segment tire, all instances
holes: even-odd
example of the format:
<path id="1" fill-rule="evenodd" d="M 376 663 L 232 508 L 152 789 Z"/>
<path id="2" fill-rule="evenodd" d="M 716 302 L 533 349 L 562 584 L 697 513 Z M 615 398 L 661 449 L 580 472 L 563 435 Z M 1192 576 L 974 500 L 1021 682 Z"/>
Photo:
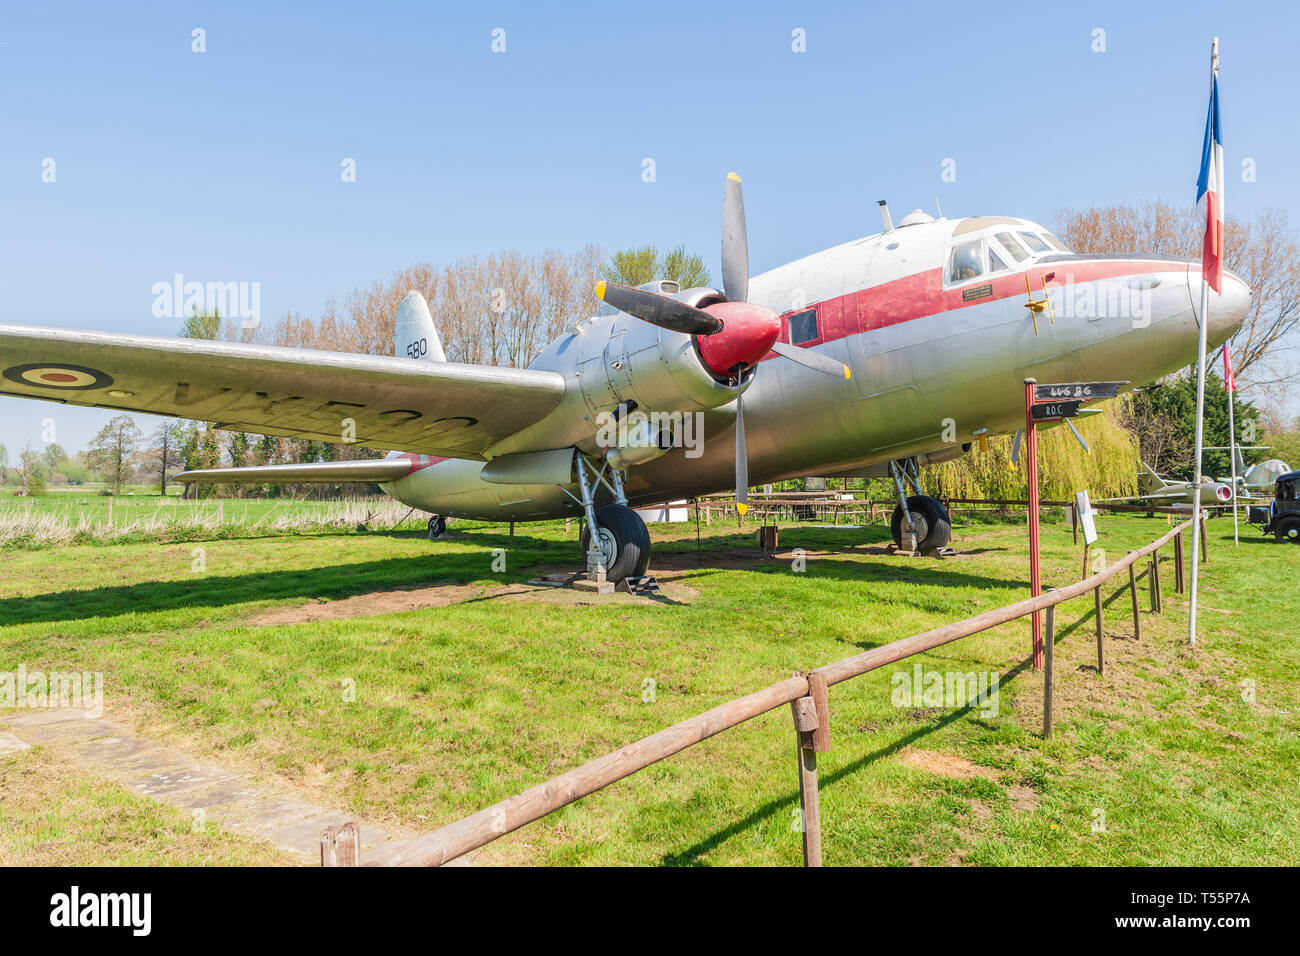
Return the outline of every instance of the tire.
<path id="1" fill-rule="evenodd" d="M 429 540 L 435 540 L 446 532 L 446 517 L 439 515 L 432 515 L 428 522 L 428 536 Z"/>
<path id="2" fill-rule="evenodd" d="M 651 545 L 648 530 L 640 515 L 630 508 L 619 505 L 610 505 L 596 512 L 596 521 L 606 555 L 606 579 L 615 584 L 629 577 L 642 577 L 648 568 L 651 554 Z M 590 531 L 585 526 L 579 541 L 584 562 L 590 539 Z M 613 553 L 613 560 L 608 560 L 611 549 Z"/>
<path id="3" fill-rule="evenodd" d="M 951 542 L 951 526 L 948 514 L 942 503 L 938 499 L 925 495 L 918 495 L 907 498 L 908 508 L 920 533 L 917 550 L 927 551 L 946 546 Z M 901 547 L 904 524 L 902 508 L 896 506 L 891 516 L 891 533 L 895 545 Z"/>
<path id="4" fill-rule="evenodd" d="M 1278 542 L 1300 544 L 1300 517 L 1292 516 L 1286 516 L 1278 521 L 1274 527 L 1274 534 Z"/>

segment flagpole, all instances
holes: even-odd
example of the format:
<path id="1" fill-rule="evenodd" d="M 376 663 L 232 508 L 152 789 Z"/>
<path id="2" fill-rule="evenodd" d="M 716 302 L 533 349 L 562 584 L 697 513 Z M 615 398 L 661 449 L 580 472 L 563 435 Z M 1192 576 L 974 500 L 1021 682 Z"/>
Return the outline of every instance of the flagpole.
<path id="1" fill-rule="evenodd" d="M 1204 397 L 1208 328 L 1209 294 L 1208 277 L 1203 263 L 1201 273 L 1201 306 L 1198 357 L 1197 405 L 1194 454 L 1195 460 L 1191 566 L 1189 604 L 1189 645 L 1195 646 L 1197 607 L 1199 560 L 1200 552 L 1202 478 Z M 1214 89 L 1214 76 L 1218 67 L 1218 37 L 1214 37 L 1212 43 L 1211 74 L 1211 97 Z M 1211 152 L 1211 162 L 1215 162 Z"/>
<path id="2" fill-rule="evenodd" d="M 1235 375 L 1229 376 L 1229 369 L 1231 368 L 1228 342 L 1223 345 L 1225 361 L 1225 388 L 1227 392 L 1230 439 L 1231 482 L 1234 537 L 1234 546 L 1239 548 L 1238 504 L 1237 499 L 1237 481 L 1234 409 L 1235 401 Z"/>

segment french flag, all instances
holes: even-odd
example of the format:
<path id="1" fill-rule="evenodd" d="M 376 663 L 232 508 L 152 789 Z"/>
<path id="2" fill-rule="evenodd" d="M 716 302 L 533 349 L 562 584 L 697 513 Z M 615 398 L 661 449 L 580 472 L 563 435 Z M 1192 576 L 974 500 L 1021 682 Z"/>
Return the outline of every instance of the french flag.
<path id="1" fill-rule="evenodd" d="M 1223 160 L 1217 80 L 1217 73 L 1212 76 L 1211 91 L 1198 184 L 1197 201 L 1198 210 L 1205 216 L 1206 226 L 1203 243 L 1203 275 L 1215 293 L 1221 293 L 1223 264 L 1224 232 L 1223 202 L 1224 198 Z"/>

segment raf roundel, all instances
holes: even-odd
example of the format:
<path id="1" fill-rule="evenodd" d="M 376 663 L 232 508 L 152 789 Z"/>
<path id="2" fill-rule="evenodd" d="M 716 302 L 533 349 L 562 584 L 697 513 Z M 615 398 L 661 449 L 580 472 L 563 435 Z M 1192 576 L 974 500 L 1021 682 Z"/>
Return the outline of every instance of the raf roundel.
<path id="1" fill-rule="evenodd" d="M 102 371 L 82 366 L 42 364 L 30 364 L 10 367 L 4 370 L 2 377 L 17 384 L 49 388 L 78 390 L 102 388 L 112 384 L 113 378 Z"/>

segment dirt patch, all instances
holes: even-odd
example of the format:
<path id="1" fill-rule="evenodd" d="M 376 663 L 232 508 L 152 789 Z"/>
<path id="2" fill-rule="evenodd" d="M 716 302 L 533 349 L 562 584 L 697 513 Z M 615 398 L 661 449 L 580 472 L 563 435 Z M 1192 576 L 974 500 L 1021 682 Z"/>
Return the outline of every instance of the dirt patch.
<path id="1" fill-rule="evenodd" d="M 657 596 L 636 596 L 621 592 L 612 595 L 598 596 L 562 587 L 551 587 L 518 583 L 498 586 L 448 583 L 414 588 L 403 588 L 370 592 L 332 601 L 322 601 L 270 609 L 251 618 L 248 623 L 253 626 L 277 626 L 396 613 L 413 610 L 444 607 L 473 600 L 497 600 L 536 601 L 555 604 L 643 604 L 647 603 L 680 604 L 690 603 L 700 595 L 697 590 L 683 584 L 665 583 Z"/>
<path id="2" fill-rule="evenodd" d="M 1006 791 L 1013 809 L 1018 811 L 1031 812 L 1036 808 L 1036 792 L 1030 788 L 1020 784 L 1010 786 Z"/>
<path id="3" fill-rule="evenodd" d="M 909 765 L 943 777 L 962 779 L 981 777 L 992 780 L 997 779 L 998 773 L 993 769 L 981 766 L 965 758 L 954 755 L 908 748 L 901 755 L 902 762 Z"/>

